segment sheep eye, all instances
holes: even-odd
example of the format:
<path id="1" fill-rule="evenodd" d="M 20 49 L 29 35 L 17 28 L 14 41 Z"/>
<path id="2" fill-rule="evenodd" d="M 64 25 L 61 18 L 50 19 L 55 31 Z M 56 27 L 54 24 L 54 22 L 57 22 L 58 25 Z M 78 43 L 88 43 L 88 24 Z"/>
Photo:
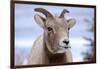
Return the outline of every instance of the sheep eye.
<path id="1" fill-rule="evenodd" d="M 70 30 L 70 28 L 67 29 Z"/>
<path id="2" fill-rule="evenodd" d="M 50 31 L 53 29 L 50 27 L 47 28 L 49 32 Z"/>

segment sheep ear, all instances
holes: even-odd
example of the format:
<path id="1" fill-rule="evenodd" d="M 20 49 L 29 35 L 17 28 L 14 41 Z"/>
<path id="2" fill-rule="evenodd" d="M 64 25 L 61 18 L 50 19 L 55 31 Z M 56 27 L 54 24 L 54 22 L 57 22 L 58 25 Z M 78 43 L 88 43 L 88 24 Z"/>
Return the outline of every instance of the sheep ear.
<path id="1" fill-rule="evenodd" d="M 34 18 L 37 23 L 38 24 L 43 28 L 45 28 L 45 24 L 46 20 L 45 18 L 37 14 L 33 16 L 35 17 Z"/>
<path id="2" fill-rule="evenodd" d="M 73 27 L 76 23 L 76 20 L 74 19 L 69 19 L 68 21 L 67 19 L 68 27 L 69 29 Z"/>

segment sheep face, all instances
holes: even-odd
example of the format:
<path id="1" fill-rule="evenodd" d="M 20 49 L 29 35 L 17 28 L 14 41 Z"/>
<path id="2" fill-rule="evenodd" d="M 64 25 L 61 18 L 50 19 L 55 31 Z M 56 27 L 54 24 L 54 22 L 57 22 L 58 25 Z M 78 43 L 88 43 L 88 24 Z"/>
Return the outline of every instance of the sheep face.
<path id="1" fill-rule="evenodd" d="M 55 16 L 52 16 L 51 13 L 50 13 L 46 10 L 42 8 L 36 8 L 35 11 L 42 12 L 44 15 L 45 13 L 46 18 L 43 17 L 43 16 L 36 14 L 34 17 L 36 21 L 44 30 L 44 41 L 46 45 L 49 52 L 53 54 L 58 54 L 65 53 L 67 50 L 68 49 L 70 48 L 69 41 L 70 43 L 69 38 L 69 29 L 74 26 L 76 22 L 75 19 L 72 19 L 66 20 L 63 16 L 65 12 L 64 10 L 59 17 Z"/>

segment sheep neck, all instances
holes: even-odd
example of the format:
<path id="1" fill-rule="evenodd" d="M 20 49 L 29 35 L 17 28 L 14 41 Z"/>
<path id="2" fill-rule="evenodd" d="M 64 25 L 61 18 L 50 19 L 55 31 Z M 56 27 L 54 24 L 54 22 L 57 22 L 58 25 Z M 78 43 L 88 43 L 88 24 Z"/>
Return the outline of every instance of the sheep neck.
<path id="1" fill-rule="evenodd" d="M 43 47 L 44 46 L 45 53 L 47 57 L 49 65 L 50 64 L 62 64 L 66 63 L 66 54 L 65 53 L 59 54 L 53 54 L 50 52 L 49 51 L 46 45 L 45 40 L 43 40 L 43 45 L 44 43 Z"/>

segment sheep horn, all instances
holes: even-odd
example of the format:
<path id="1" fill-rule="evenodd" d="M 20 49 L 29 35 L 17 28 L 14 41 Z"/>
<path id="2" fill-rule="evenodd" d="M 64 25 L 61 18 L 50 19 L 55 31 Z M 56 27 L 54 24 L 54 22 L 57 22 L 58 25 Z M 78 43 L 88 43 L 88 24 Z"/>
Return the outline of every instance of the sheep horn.
<path id="1" fill-rule="evenodd" d="M 44 14 L 47 18 L 49 17 L 53 17 L 52 14 L 45 9 L 41 8 L 35 8 L 34 10 L 38 12 L 40 12 Z"/>
<path id="2" fill-rule="evenodd" d="M 66 12 L 69 13 L 69 11 L 65 9 L 64 9 L 59 17 L 62 18 L 64 18 L 64 15 Z"/>

